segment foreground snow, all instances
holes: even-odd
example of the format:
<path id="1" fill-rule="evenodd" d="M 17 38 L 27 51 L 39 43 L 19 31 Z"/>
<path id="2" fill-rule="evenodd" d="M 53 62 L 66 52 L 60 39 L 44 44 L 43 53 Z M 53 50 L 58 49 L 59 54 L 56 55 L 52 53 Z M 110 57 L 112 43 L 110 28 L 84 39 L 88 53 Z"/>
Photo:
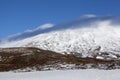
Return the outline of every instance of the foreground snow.
<path id="1" fill-rule="evenodd" d="M 73 70 L 57 71 L 48 71 L 32 72 L 25 72 L 21 73 L 5 72 L 1 72 L 0 75 L 0 80 L 120 80 L 120 75 L 119 77 L 120 71 L 120 70 L 100 70 L 90 69 L 88 70 Z"/>

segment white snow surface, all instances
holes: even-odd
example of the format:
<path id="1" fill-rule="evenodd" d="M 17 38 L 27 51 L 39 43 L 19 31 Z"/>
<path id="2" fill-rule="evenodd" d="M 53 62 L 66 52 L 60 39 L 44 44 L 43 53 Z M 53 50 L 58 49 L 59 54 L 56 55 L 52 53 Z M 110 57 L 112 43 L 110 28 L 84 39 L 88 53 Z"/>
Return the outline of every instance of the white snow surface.
<path id="1" fill-rule="evenodd" d="M 91 69 L 87 69 L 85 70 L 65 70 L 61 71 L 63 70 L 55 71 L 46 71 L 30 72 L 23 72 L 19 73 L 7 72 L 0 72 L 0 80 L 120 80 L 120 75 L 119 77 L 120 71 L 120 70 L 101 70 Z"/>
<path id="2" fill-rule="evenodd" d="M 5 42 L 1 44 L 0 43 L 0 47 L 37 47 L 45 50 L 49 50 L 62 53 L 66 52 L 67 53 L 81 53 L 83 57 L 87 57 L 91 56 L 94 51 L 95 53 L 95 48 L 96 50 L 99 46 L 101 47 L 100 52 L 107 52 L 116 54 L 120 54 L 120 26 L 118 25 L 113 25 L 109 24 L 112 22 L 108 21 L 101 21 L 93 24 L 89 25 L 89 27 L 72 28 L 63 30 L 56 31 L 40 34 L 33 37 L 28 38 L 21 40 L 10 42 Z M 113 56 L 112 54 L 109 56 Z"/>

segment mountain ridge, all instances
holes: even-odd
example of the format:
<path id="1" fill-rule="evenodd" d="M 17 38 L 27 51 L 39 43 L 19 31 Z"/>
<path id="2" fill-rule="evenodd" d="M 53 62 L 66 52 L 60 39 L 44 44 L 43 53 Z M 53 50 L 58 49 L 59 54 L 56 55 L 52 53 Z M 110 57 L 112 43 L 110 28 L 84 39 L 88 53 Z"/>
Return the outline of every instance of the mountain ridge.
<path id="1" fill-rule="evenodd" d="M 66 24 L 64 24 L 60 26 L 55 27 L 47 28 L 51 30 L 52 28 L 56 29 L 55 30 L 48 32 L 50 31 L 43 33 L 39 34 L 32 37 L 29 37 L 21 40 L 2 43 L 1 43 L 0 47 L 34 47 L 42 49 L 47 50 L 58 52 L 65 54 L 65 53 L 70 54 L 75 54 L 80 56 L 81 57 L 94 57 L 94 55 L 98 55 L 95 57 L 103 58 L 103 59 L 107 57 L 108 59 L 111 58 L 118 58 L 116 57 L 120 55 L 120 45 L 119 47 L 120 41 L 120 28 L 118 24 L 112 24 L 116 22 L 113 21 L 120 19 L 118 17 L 108 16 L 106 17 L 95 17 L 83 18 L 69 23 L 65 23 L 68 25 L 66 26 L 62 26 Z M 107 55 L 101 57 L 100 55 L 105 55 L 101 53 L 107 53 Z M 84 22 L 85 21 L 87 22 Z M 84 24 L 81 24 L 82 23 Z M 60 30 L 57 30 L 58 29 Z"/>

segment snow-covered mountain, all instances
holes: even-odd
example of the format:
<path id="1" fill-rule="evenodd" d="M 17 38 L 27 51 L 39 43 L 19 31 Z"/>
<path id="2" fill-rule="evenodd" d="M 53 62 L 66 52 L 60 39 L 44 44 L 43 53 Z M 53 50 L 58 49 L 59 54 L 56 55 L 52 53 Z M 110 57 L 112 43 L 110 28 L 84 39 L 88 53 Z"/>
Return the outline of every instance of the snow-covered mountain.
<path id="1" fill-rule="evenodd" d="M 104 55 L 104 58 L 110 57 L 108 58 L 117 58 L 120 54 L 120 26 L 119 21 L 120 23 L 120 17 L 118 16 L 83 16 L 76 20 L 66 23 L 53 26 L 50 27 L 46 29 L 40 30 L 35 30 L 31 32 L 21 33 L 20 35 L 11 37 L 6 40 L 8 42 L 4 42 L 0 44 L 0 47 L 35 47 L 40 48 L 45 50 L 49 50 L 61 53 L 75 54 L 76 55 L 84 57 L 92 57 L 103 58 Z M 37 31 L 37 35 L 36 33 Z"/>

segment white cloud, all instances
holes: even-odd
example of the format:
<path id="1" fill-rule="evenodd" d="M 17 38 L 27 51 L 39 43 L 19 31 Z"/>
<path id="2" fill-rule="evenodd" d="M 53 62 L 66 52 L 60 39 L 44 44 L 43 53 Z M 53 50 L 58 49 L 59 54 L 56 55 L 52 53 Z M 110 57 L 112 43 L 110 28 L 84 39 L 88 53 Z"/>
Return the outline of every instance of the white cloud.
<path id="1" fill-rule="evenodd" d="M 46 23 L 48 24 L 44 24 L 37 28 L 38 29 L 43 29 L 41 30 L 53 27 L 54 25 L 50 23 Z"/>
<path id="2" fill-rule="evenodd" d="M 51 23 L 47 23 L 42 25 L 41 25 L 38 27 L 32 30 L 29 30 L 29 29 L 23 32 L 33 32 L 38 30 L 42 30 L 50 28 L 54 26 L 55 25 Z M 20 34 L 19 32 L 18 36 Z"/>
<path id="3" fill-rule="evenodd" d="M 47 24 L 44 24 L 34 29 L 30 30 L 29 29 L 24 31 L 25 32 L 19 33 L 18 33 L 11 35 L 1 41 L 4 41 L 8 39 L 13 38 L 18 36 L 23 35 L 26 33 L 30 33 L 34 32 L 38 30 L 42 30 L 50 28 L 54 26 L 54 24 L 49 23 L 45 23 Z"/>
<path id="4" fill-rule="evenodd" d="M 35 29 L 31 30 L 29 30 L 29 29 L 24 32 L 33 32 L 37 30 L 42 30 L 50 28 L 54 26 L 54 24 L 48 23 L 41 25 Z"/>
<path id="5" fill-rule="evenodd" d="M 92 14 L 87 14 L 80 17 L 83 18 L 87 18 L 98 17 L 96 15 Z"/>

